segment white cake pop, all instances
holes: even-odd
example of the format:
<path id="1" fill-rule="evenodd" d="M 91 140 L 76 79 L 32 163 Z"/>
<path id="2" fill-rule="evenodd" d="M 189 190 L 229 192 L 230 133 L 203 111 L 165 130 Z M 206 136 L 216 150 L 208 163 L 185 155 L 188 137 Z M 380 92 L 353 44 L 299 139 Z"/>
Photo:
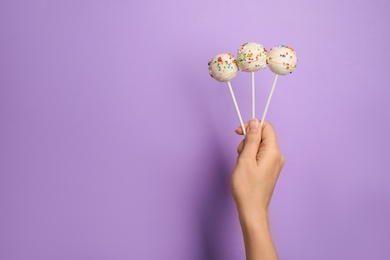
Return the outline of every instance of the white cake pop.
<path id="1" fill-rule="evenodd" d="M 268 52 L 267 59 L 267 63 L 271 71 L 279 75 L 286 75 L 292 73 L 292 71 L 296 68 L 297 60 L 296 52 L 292 48 L 288 46 L 281 45 L 279 46 L 274 47 Z"/>
<path id="2" fill-rule="evenodd" d="M 236 76 L 238 69 L 235 58 L 232 54 L 226 53 L 228 54 L 223 54 L 217 55 L 211 59 L 208 63 L 209 67 L 209 72 L 210 76 L 221 82 L 227 82 L 230 93 L 236 110 L 237 115 L 239 119 L 244 135 L 246 135 L 246 131 L 238 105 L 231 85 L 230 80 Z"/>
<path id="3" fill-rule="evenodd" d="M 269 95 L 267 101 L 263 114 L 261 121 L 261 125 L 263 125 L 273 93 L 276 85 L 277 80 L 279 75 L 286 75 L 291 73 L 296 67 L 297 62 L 298 62 L 297 58 L 296 53 L 292 48 L 284 45 L 280 45 L 273 48 L 268 52 L 267 57 L 267 62 L 268 66 L 275 75 Z"/>
<path id="4" fill-rule="evenodd" d="M 237 59 L 237 63 L 240 69 L 244 72 L 253 72 L 261 69 L 266 67 L 266 60 L 267 52 L 265 48 L 260 44 L 252 42 L 248 42 L 243 44 L 242 44 L 238 50 Z"/>
<path id="5" fill-rule="evenodd" d="M 234 78 L 236 76 L 238 69 L 235 58 L 232 54 L 226 53 L 228 54 L 223 54 L 217 55 L 211 59 L 208 63 L 209 67 L 209 72 L 210 76 L 221 82 L 227 82 Z"/>
<path id="6" fill-rule="evenodd" d="M 266 67 L 266 58 L 267 52 L 265 48 L 261 44 L 252 42 L 249 42 L 242 44 L 238 50 L 237 59 L 237 63 L 240 69 L 244 72 L 251 72 L 252 74 L 252 114 L 252 118 L 255 118 L 255 77 L 254 72 Z"/>

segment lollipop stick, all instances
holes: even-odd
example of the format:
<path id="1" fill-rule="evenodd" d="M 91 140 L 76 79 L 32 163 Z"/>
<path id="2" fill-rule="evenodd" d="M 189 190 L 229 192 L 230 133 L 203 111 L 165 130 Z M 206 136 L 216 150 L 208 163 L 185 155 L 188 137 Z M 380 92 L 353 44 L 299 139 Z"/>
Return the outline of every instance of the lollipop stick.
<path id="1" fill-rule="evenodd" d="M 275 74 L 275 78 L 274 78 L 273 82 L 268 98 L 264 111 L 262 117 L 261 122 L 261 126 L 263 125 L 266 115 L 271 99 L 276 85 L 277 77 L 278 79 L 278 74 Z"/>
<path id="2" fill-rule="evenodd" d="M 237 114 L 238 117 L 244 134 L 244 136 L 246 136 L 246 132 L 244 124 L 239 110 L 238 105 L 236 101 L 234 93 L 230 83 L 230 81 L 227 81 L 230 92 L 231 96 L 232 96 L 233 102 L 234 103 Z"/>
<path id="3" fill-rule="evenodd" d="M 254 72 L 252 72 L 252 117 L 254 120 L 255 116 L 255 83 Z"/>

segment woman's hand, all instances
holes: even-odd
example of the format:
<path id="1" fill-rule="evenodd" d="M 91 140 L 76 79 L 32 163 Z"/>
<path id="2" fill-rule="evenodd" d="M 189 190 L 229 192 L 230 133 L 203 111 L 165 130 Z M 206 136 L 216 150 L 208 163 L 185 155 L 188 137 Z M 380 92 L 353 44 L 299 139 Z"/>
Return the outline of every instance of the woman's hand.
<path id="1" fill-rule="evenodd" d="M 284 159 L 278 146 L 276 136 L 272 126 L 268 123 L 264 123 L 263 128 L 260 127 L 260 123 L 256 118 L 245 125 L 247 132 L 246 138 L 240 143 L 237 150 L 239 155 L 237 160 L 237 164 L 232 176 L 232 193 L 238 210 L 240 221 L 243 231 L 247 255 L 247 259 L 277 259 L 276 251 L 273 245 L 268 223 L 268 209 L 273 192 L 279 175 L 284 163 Z M 242 135 L 242 128 L 237 128 L 236 132 Z"/>

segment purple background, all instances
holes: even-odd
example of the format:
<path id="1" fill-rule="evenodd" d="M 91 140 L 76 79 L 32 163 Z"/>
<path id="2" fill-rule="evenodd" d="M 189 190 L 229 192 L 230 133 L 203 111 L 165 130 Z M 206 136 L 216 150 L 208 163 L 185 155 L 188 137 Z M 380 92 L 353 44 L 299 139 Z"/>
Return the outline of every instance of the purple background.
<path id="1" fill-rule="evenodd" d="M 388 73 L 390 53 L 385 47 L 389 41 L 390 1 L 303 0 L 295 1 L 122 1 L 35 1 L 1 0 L 0 5 L 0 259 L 144 259 L 229 260 L 244 259 L 243 243 L 229 184 L 236 157 L 236 147 L 241 139 L 233 133 L 238 123 L 227 86 L 208 77 L 207 62 L 212 56 L 225 52 L 234 53 L 244 41 L 257 41 L 268 48 L 281 43 L 296 48 L 299 61 L 297 70 L 291 75 L 279 79 L 267 119 L 274 124 L 286 162 L 271 203 L 271 223 L 274 239 L 281 259 L 390 259 L 390 179 L 388 167 L 390 138 Z M 232 82 L 245 121 L 250 118 L 250 74 L 240 73 Z M 261 115 L 273 76 L 268 68 L 256 73 L 257 114 Z"/>

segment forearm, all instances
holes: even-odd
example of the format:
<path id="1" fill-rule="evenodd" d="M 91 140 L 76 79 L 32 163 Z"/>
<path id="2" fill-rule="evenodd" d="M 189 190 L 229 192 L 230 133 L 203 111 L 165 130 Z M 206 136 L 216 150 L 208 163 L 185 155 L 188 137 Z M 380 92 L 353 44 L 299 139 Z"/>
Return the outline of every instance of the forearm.
<path id="1" fill-rule="evenodd" d="M 250 216 L 242 214 L 240 217 L 240 222 L 243 234 L 246 254 L 246 260 L 277 260 L 278 258 L 276 250 L 273 243 L 270 231 L 267 211 L 260 215 L 254 216 Z"/>

